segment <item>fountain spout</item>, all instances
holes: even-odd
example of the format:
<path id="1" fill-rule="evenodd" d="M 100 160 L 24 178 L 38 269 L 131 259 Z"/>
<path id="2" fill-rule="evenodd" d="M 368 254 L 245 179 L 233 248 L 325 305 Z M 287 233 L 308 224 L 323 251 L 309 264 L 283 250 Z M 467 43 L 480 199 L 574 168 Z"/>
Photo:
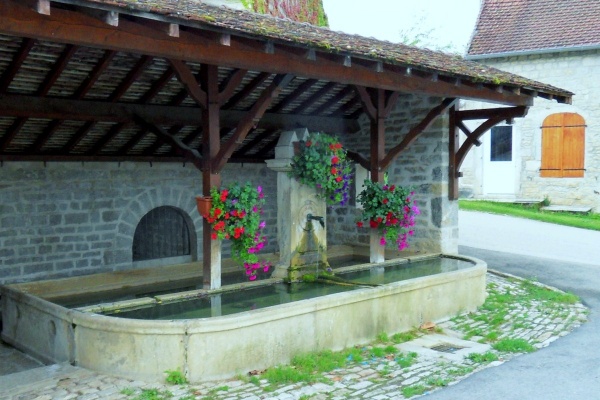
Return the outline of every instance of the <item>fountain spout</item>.
<path id="1" fill-rule="evenodd" d="M 311 222 L 313 220 L 318 221 L 323 229 L 325 226 L 324 217 L 322 216 L 313 216 L 313 215 L 309 213 L 307 216 L 307 222 Z"/>

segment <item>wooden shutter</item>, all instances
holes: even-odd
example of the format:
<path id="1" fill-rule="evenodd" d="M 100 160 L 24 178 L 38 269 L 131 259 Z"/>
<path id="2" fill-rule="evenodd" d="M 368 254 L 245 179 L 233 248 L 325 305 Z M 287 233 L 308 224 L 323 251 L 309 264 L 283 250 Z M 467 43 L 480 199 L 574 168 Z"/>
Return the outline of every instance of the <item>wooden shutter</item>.
<path id="1" fill-rule="evenodd" d="M 563 121 L 562 114 L 552 114 L 545 119 L 542 128 L 542 150 L 541 177 L 562 177 L 562 123 Z"/>
<path id="2" fill-rule="evenodd" d="M 544 121 L 542 128 L 542 160 L 540 173 L 541 177 L 583 177 L 584 173 L 585 131 L 585 121 L 580 115 L 573 113 L 559 113 L 548 116 Z"/>
<path id="3" fill-rule="evenodd" d="M 563 177 L 584 177 L 584 171 L 585 136 L 585 122 L 580 115 L 572 113 L 564 113 L 564 119 L 563 142 L 563 159 L 562 163 L 563 169 Z"/>

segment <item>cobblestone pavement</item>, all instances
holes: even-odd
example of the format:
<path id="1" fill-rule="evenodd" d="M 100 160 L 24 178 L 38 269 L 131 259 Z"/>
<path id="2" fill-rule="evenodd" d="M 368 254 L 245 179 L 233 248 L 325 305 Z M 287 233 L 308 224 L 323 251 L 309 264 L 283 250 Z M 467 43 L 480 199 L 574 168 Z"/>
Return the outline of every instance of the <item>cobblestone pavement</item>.
<path id="1" fill-rule="evenodd" d="M 138 381 L 100 374 L 81 368 L 66 366 L 63 373 L 59 367 L 54 376 L 31 380 L 20 386 L 13 383 L 27 377 L 17 373 L 0 378 L 0 399 L 38 400 L 71 399 L 91 400 L 98 399 L 170 399 L 177 400 L 204 399 L 208 400 L 261 399 L 402 399 L 440 389 L 448 385 L 452 385 L 480 370 L 501 364 L 528 350 L 518 347 L 516 353 L 495 349 L 481 342 L 500 343 L 504 339 L 513 339 L 512 344 L 530 343 L 536 349 L 542 348 L 586 322 L 588 310 L 580 303 L 549 303 L 534 296 L 522 296 L 521 300 L 514 302 L 503 312 L 495 312 L 488 302 L 476 312 L 437 322 L 433 332 L 417 331 L 420 338 L 402 343 L 375 344 L 360 349 L 367 354 L 374 347 L 396 346 L 397 352 L 349 363 L 344 369 L 337 369 L 319 376 L 315 384 L 300 384 L 272 385 L 259 375 L 241 377 L 231 380 L 201 384 L 175 385 Z M 490 272 L 488 276 L 488 295 L 496 295 L 499 302 L 525 294 L 524 281 L 516 277 Z M 445 351 L 430 350 L 430 343 L 437 341 L 446 346 Z M 13 380 L 12 388 L 4 391 L 1 384 Z"/>

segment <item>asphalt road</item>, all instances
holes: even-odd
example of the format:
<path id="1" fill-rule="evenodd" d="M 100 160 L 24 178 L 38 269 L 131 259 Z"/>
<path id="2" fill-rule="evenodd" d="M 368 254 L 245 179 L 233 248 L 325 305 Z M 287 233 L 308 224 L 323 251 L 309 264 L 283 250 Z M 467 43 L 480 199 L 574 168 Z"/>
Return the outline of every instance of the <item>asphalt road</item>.
<path id="1" fill-rule="evenodd" d="M 512 400 L 541 399 L 545 400 L 600 399 L 600 232 L 569 228 L 527 220 L 481 213 L 459 212 L 460 253 L 485 260 L 490 268 L 528 278 L 535 278 L 543 283 L 577 294 L 590 309 L 589 321 L 570 334 L 554 342 L 549 346 L 534 353 L 518 357 L 505 364 L 479 372 L 455 385 L 433 393 L 428 397 L 435 400 L 464 399 L 493 399 Z"/>

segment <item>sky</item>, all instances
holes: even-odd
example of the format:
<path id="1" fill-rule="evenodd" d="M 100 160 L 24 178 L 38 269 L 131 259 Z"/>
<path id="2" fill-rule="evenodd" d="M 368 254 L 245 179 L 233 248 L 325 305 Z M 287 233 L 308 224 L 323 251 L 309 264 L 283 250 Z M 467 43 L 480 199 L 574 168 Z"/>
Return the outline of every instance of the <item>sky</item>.
<path id="1" fill-rule="evenodd" d="M 365 1 L 353 0 L 323 0 L 325 11 L 329 19 L 330 29 L 393 42 L 398 42 L 402 40 L 402 32 L 408 33 L 409 37 L 414 37 L 418 33 L 427 34 L 432 45 L 438 49 L 450 46 L 448 50 L 463 54 L 472 34 L 480 7 L 480 0 L 369 0 Z"/>

